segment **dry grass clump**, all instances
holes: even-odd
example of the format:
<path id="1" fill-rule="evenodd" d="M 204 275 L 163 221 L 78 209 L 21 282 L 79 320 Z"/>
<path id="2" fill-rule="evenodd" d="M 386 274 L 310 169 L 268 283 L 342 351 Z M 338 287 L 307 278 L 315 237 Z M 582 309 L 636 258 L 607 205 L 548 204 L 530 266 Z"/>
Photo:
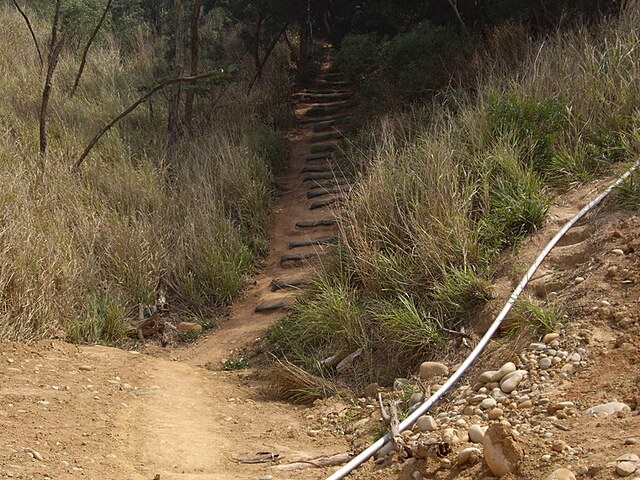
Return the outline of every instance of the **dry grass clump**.
<path id="1" fill-rule="evenodd" d="M 451 331 L 472 320 L 474 309 L 486 301 L 496 255 L 542 224 L 552 192 L 612 171 L 613 164 L 638 153 L 638 126 L 640 107 L 640 32 L 640 3 L 633 1 L 618 18 L 608 19 L 598 26 L 580 27 L 534 42 L 524 39 L 518 27 L 495 33 L 499 38 L 520 38 L 515 50 L 493 52 L 478 50 L 477 86 L 472 90 L 443 91 L 430 105 L 386 116 L 373 123 L 347 151 L 353 165 L 365 165 L 340 221 L 340 254 L 298 306 L 269 333 L 276 351 L 299 365 L 313 368 L 314 363 L 335 353 L 363 350 L 358 382 L 388 382 L 415 369 Z M 548 312 L 530 310 L 531 321 L 547 328 L 555 318 Z"/>
<path id="2" fill-rule="evenodd" d="M 253 94 L 247 98 L 244 78 L 198 99 L 193 132 L 182 137 L 175 166 L 169 173 L 165 156 L 166 100 L 161 94 L 137 110 L 104 137 L 76 175 L 69 172 L 69 166 L 97 130 L 141 95 L 136 86 L 153 84 L 153 69 L 163 59 L 155 57 L 154 38 L 141 31 L 138 45 L 123 55 L 114 39 L 108 36 L 92 48 L 83 80 L 75 96 L 67 96 L 79 63 L 75 52 L 65 52 L 61 57 L 50 110 L 50 145 L 45 175 L 38 175 L 37 116 L 42 86 L 37 59 L 29 35 L 18 14 L 8 6 L 0 8 L 0 94 L 4 100 L 0 108 L 0 339 L 30 340 L 58 335 L 74 341 L 117 342 L 124 336 L 126 319 L 137 315 L 137 303 L 149 303 L 160 286 L 168 290 L 170 304 L 190 315 L 212 314 L 238 294 L 256 256 L 262 254 L 272 192 L 272 170 L 287 152 L 284 136 L 273 129 L 283 119 L 274 117 L 267 105 L 274 104 L 283 110 L 289 84 L 280 51 Z M 32 19 L 41 39 L 47 36 L 47 24 Z"/>

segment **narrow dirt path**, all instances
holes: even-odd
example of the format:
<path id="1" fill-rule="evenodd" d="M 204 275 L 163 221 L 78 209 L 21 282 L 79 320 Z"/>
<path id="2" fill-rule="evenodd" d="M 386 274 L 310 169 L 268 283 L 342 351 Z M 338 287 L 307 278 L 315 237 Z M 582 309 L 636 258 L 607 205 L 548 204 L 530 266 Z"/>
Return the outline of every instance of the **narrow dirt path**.
<path id="1" fill-rule="evenodd" d="M 258 452 L 275 452 L 289 462 L 348 451 L 344 436 L 326 429 L 317 429 L 318 412 L 267 399 L 247 372 L 227 372 L 201 368 L 206 365 L 218 366 L 235 351 L 251 345 L 286 309 L 333 243 L 336 207 L 346 185 L 333 156 L 341 127 L 349 124 L 353 92 L 337 74 L 321 72 L 313 88 L 296 93 L 296 113 L 301 119 L 300 126 L 289 134 L 292 146 L 289 174 L 280 179 L 284 190 L 273 211 L 269 254 L 244 297 L 236 302 L 222 325 L 193 346 L 172 352 L 172 360 L 105 347 L 79 347 L 55 341 L 28 347 L 20 344 L 0 344 L 0 478 L 41 479 L 84 477 L 96 480 L 129 479 L 133 480 L 254 479 L 269 476 L 291 479 L 315 479 L 325 474 L 317 469 L 278 473 L 268 464 L 240 464 L 234 459 L 255 457 Z"/>
<path id="2" fill-rule="evenodd" d="M 191 364 L 219 366 L 223 360 L 249 346 L 270 326 L 285 313 L 287 307 L 313 275 L 314 267 L 335 243 L 335 217 L 340 201 L 348 192 L 349 185 L 333 155 L 342 130 L 352 122 L 353 93 L 350 86 L 336 73 L 320 73 L 314 86 L 297 93 L 296 115 L 302 121 L 289 135 L 291 146 L 289 173 L 279 179 L 283 193 L 275 205 L 269 235 L 269 253 L 244 296 L 231 307 L 229 316 L 216 330 L 193 346 L 177 353 L 178 358 Z M 324 70 L 331 68 L 328 62 L 323 65 Z"/>

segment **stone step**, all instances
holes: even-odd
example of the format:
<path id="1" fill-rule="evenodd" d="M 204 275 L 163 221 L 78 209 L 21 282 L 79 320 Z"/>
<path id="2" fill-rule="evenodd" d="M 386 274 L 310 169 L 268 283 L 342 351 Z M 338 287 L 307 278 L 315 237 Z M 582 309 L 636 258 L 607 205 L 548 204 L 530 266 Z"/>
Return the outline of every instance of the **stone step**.
<path id="1" fill-rule="evenodd" d="M 312 228 L 320 226 L 331 226 L 336 224 L 338 222 L 334 219 L 320 219 L 316 220 L 306 220 L 300 221 L 296 223 L 296 227 L 305 228 Z"/>
<path id="2" fill-rule="evenodd" d="M 285 289 L 290 288 L 296 288 L 301 287 L 310 283 L 310 280 L 306 278 L 294 278 L 292 279 L 274 279 L 271 283 L 270 289 L 275 292 L 276 291 Z"/>
<path id="3" fill-rule="evenodd" d="M 315 259 L 319 258 L 328 254 L 328 252 L 306 252 L 304 253 L 295 253 L 282 255 L 280 260 L 280 264 L 282 265 L 288 262 L 295 262 L 308 260 Z"/>
<path id="4" fill-rule="evenodd" d="M 335 204 L 340 203 L 344 201 L 344 197 L 334 197 L 336 198 L 324 199 L 326 200 L 321 200 L 314 202 L 310 205 L 310 209 L 313 210 L 329 206 Z"/>
<path id="5" fill-rule="evenodd" d="M 289 249 L 293 249 L 298 248 L 309 246 L 318 246 L 333 245 L 337 244 L 337 237 L 327 237 L 327 238 L 307 240 L 302 240 L 289 242 L 288 247 Z"/>

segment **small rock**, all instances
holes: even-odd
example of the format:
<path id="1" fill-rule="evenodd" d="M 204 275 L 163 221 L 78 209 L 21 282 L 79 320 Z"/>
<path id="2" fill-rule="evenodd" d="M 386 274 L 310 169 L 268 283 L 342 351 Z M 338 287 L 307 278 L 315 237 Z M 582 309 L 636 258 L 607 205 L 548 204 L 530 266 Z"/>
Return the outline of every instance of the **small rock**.
<path id="1" fill-rule="evenodd" d="M 630 411 L 630 407 L 622 402 L 609 402 L 609 403 L 597 405 L 589 408 L 584 413 L 591 414 L 604 413 L 609 414 L 613 414 L 617 412 L 626 412 Z"/>
<path id="2" fill-rule="evenodd" d="M 430 415 L 424 415 L 419 417 L 416 423 L 416 430 L 423 432 L 429 432 L 437 430 L 437 424 L 434 418 Z"/>
<path id="3" fill-rule="evenodd" d="M 495 399 L 491 397 L 488 397 L 481 402 L 481 407 L 484 409 L 490 409 L 496 407 L 497 403 Z"/>
<path id="4" fill-rule="evenodd" d="M 363 390 L 363 395 L 368 398 L 377 398 L 377 394 L 380 392 L 381 388 L 379 384 L 377 383 L 373 383 L 366 386 Z"/>
<path id="5" fill-rule="evenodd" d="M 564 441 L 560 440 L 557 440 L 553 442 L 552 446 L 552 450 L 559 453 L 563 451 L 564 451 L 567 446 L 567 445 Z"/>
<path id="6" fill-rule="evenodd" d="M 479 460 L 481 455 L 481 451 L 477 448 L 473 447 L 469 447 L 462 450 L 458 453 L 457 460 L 457 465 L 475 464 Z"/>
<path id="7" fill-rule="evenodd" d="M 541 358 L 538 363 L 539 368 L 543 370 L 549 369 L 552 364 L 552 359 L 548 357 L 544 357 L 546 358 Z"/>
<path id="8" fill-rule="evenodd" d="M 92 369 L 92 367 L 88 365 L 81 365 L 81 366 L 77 368 L 81 371 L 91 371 Z"/>
<path id="9" fill-rule="evenodd" d="M 574 279 L 575 284 L 579 284 L 585 281 L 585 278 L 580 276 L 579 276 Z"/>
<path id="10" fill-rule="evenodd" d="M 484 458 L 489 468 L 495 475 L 500 477 L 517 471 L 520 463 L 524 457 L 524 452 L 522 448 L 518 443 L 510 427 L 499 423 L 493 423 L 487 430 L 483 438 Z"/>
<path id="11" fill-rule="evenodd" d="M 504 413 L 502 409 L 498 408 L 493 408 L 488 414 L 488 418 L 491 420 L 496 420 L 502 417 Z"/>
<path id="12" fill-rule="evenodd" d="M 526 401 L 520 403 L 517 408 L 520 409 L 525 409 L 532 408 L 533 404 L 534 403 L 530 400 L 526 400 Z"/>
<path id="13" fill-rule="evenodd" d="M 407 402 L 408 407 L 410 408 L 419 403 L 423 401 L 424 395 L 422 392 L 416 392 L 411 395 Z"/>
<path id="14" fill-rule="evenodd" d="M 499 371 L 495 371 L 491 370 L 490 371 L 486 371 L 481 374 L 478 378 L 478 382 L 482 383 L 486 383 L 498 381 L 499 379 L 496 377 L 499 375 Z"/>
<path id="15" fill-rule="evenodd" d="M 267 475 L 259 477 L 259 480 L 273 480 L 273 476 L 271 475 Z"/>
<path id="16" fill-rule="evenodd" d="M 546 477 L 546 480 L 576 480 L 574 473 L 570 470 L 565 468 L 559 468 Z"/>
<path id="17" fill-rule="evenodd" d="M 622 249 L 616 248 L 611 250 L 611 253 L 618 256 L 624 256 L 624 251 Z"/>
<path id="18" fill-rule="evenodd" d="M 582 358 L 580 354 L 576 352 L 576 353 L 571 354 L 568 359 L 569 361 L 574 362 L 579 362 L 583 359 Z"/>
<path id="19" fill-rule="evenodd" d="M 549 333 L 545 335 L 542 341 L 545 344 L 550 344 L 550 343 L 558 338 L 560 334 L 555 332 L 551 333 Z"/>
<path id="20" fill-rule="evenodd" d="M 482 443 L 487 427 L 483 427 L 479 425 L 475 424 L 469 427 L 468 432 L 469 440 L 474 443 Z"/>
<path id="21" fill-rule="evenodd" d="M 617 463 L 616 468 L 616 473 L 620 476 L 624 477 L 629 476 L 636 471 L 637 467 L 635 462 L 626 461 L 622 461 Z"/>
<path id="22" fill-rule="evenodd" d="M 420 378 L 424 380 L 429 380 L 436 377 L 443 375 L 448 375 L 449 371 L 448 367 L 442 363 L 438 362 L 423 362 L 420 367 Z"/>
<path id="23" fill-rule="evenodd" d="M 28 455 L 36 460 L 41 461 L 45 460 L 44 459 L 41 453 L 33 449 L 27 448 L 29 449 L 25 449 L 25 451 L 27 454 Z"/>
<path id="24" fill-rule="evenodd" d="M 516 365 L 512 362 L 506 362 L 497 372 L 497 379 L 496 377 L 494 381 L 498 381 L 505 377 L 507 375 L 517 370 Z"/>
<path id="25" fill-rule="evenodd" d="M 541 461 L 546 463 L 550 462 L 552 457 L 551 456 L 550 454 L 546 454 L 541 456 Z"/>
<path id="26" fill-rule="evenodd" d="M 183 332 L 201 332 L 202 330 L 202 325 L 192 322 L 181 322 L 176 325 L 177 330 Z"/>
<path id="27" fill-rule="evenodd" d="M 562 373 L 571 374 L 574 372 L 575 368 L 573 364 L 569 363 L 568 363 L 564 365 L 560 370 Z"/>

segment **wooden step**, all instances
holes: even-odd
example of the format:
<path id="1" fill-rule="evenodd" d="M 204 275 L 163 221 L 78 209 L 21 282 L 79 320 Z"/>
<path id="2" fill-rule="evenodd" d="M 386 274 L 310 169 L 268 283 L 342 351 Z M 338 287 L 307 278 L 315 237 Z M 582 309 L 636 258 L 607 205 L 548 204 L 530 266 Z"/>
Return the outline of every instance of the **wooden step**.
<path id="1" fill-rule="evenodd" d="M 311 143 L 315 143 L 322 142 L 330 140 L 338 140 L 343 138 L 343 135 L 338 132 L 328 132 L 316 134 L 311 136 L 309 140 Z"/>
<path id="2" fill-rule="evenodd" d="M 282 255 L 280 260 L 280 264 L 282 265 L 288 262 L 294 262 L 310 260 L 319 258 L 328 254 L 328 252 L 307 252 L 303 253 L 295 253 Z"/>
<path id="3" fill-rule="evenodd" d="M 320 226 L 331 226 L 336 224 L 338 222 L 334 219 L 320 219 L 318 220 L 305 220 L 297 222 L 295 226 L 302 228 L 312 228 Z"/>
<path id="4" fill-rule="evenodd" d="M 271 283 L 270 289 L 275 292 L 276 291 L 291 288 L 297 288 L 301 287 L 310 283 L 310 280 L 306 278 L 295 278 L 291 279 L 274 279 Z"/>
<path id="5" fill-rule="evenodd" d="M 338 179 L 345 178 L 345 175 L 338 171 L 334 172 L 328 173 L 320 173 L 309 175 L 303 178 L 303 183 L 319 180 L 323 180 Z"/>
<path id="6" fill-rule="evenodd" d="M 323 189 L 332 188 L 345 185 L 350 186 L 351 184 L 350 180 L 345 178 L 341 178 L 336 181 L 317 183 L 310 187 L 309 186 L 310 190 Z"/>
<path id="7" fill-rule="evenodd" d="M 321 200 L 314 202 L 310 205 L 310 209 L 313 210 L 326 207 L 332 205 L 343 202 L 345 198 L 341 197 L 336 197 L 329 199 Z"/>
<path id="8" fill-rule="evenodd" d="M 344 193 L 346 191 L 348 191 L 348 189 L 344 189 L 337 188 L 333 189 L 321 189 L 313 191 L 309 191 L 306 195 L 308 199 L 311 199 L 320 197 L 328 195 Z"/>
<path id="9" fill-rule="evenodd" d="M 288 247 L 289 249 L 293 249 L 298 248 L 309 246 L 320 246 L 333 245 L 337 244 L 337 237 L 328 237 L 326 238 L 307 240 L 302 240 L 289 242 Z"/>
<path id="10" fill-rule="evenodd" d="M 346 121 L 350 119 L 349 115 L 345 113 L 340 113 L 342 114 L 329 115 L 326 117 L 303 118 L 298 121 L 302 124 L 312 124 L 331 120 L 332 121 Z"/>
<path id="11" fill-rule="evenodd" d="M 301 171 L 301 173 L 319 173 L 332 172 L 336 170 L 332 165 L 326 164 L 328 165 L 319 165 L 305 166 Z"/>
<path id="12" fill-rule="evenodd" d="M 317 144 L 313 145 L 310 147 L 310 151 L 312 154 L 324 152 L 332 152 L 338 149 L 336 144 L 321 143 L 323 144 Z"/>

